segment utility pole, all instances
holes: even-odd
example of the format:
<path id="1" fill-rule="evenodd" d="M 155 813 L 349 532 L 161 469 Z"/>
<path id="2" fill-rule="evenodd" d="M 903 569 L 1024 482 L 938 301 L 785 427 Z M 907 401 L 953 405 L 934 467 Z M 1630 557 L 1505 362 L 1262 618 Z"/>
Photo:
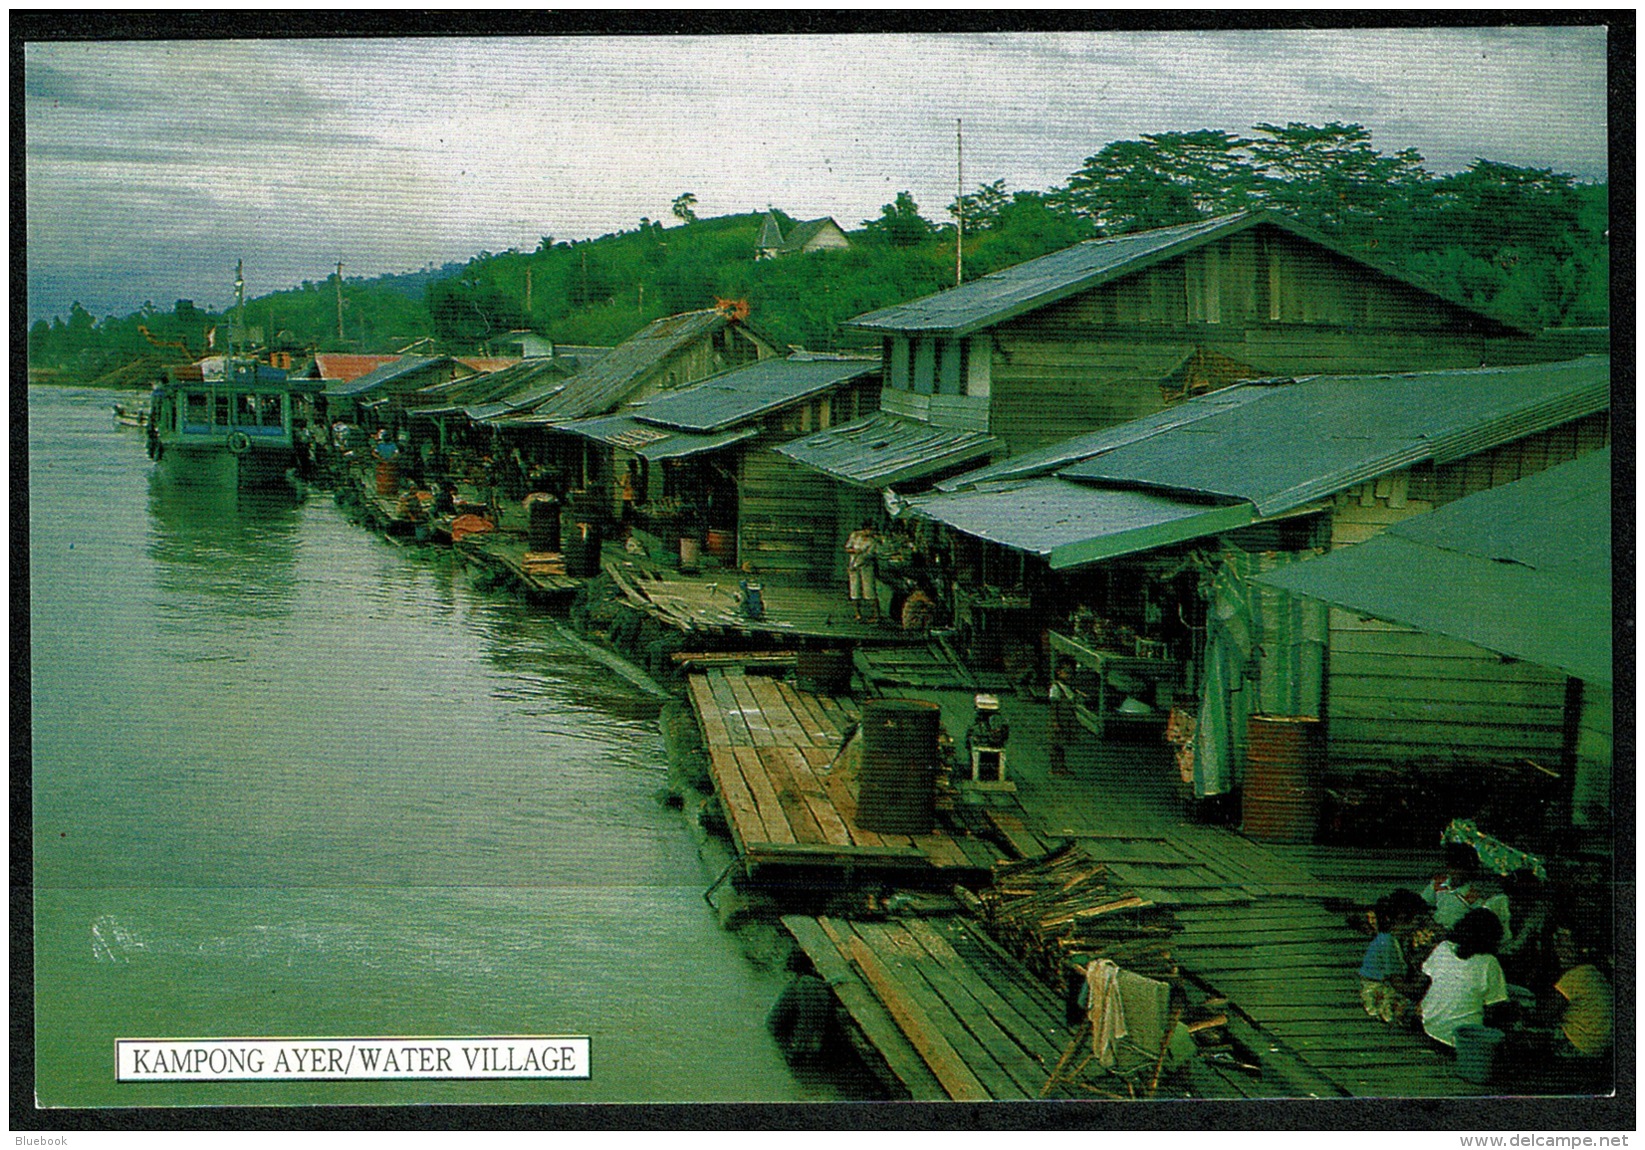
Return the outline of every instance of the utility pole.
<path id="1" fill-rule="evenodd" d="M 527 314 L 528 324 L 532 307 L 532 277 L 531 268 L 528 266 L 525 270 L 525 310 Z"/>
<path id="2" fill-rule="evenodd" d="M 957 171 L 957 195 L 956 206 L 957 228 L 956 259 L 956 286 L 963 284 L 964 203 L 963 152 L 962 119 L 956 118 Z"/>
<path id="3" fill-rule="evenodd" d="M 240 353 L 244 355 L 246 336 L 244 313 L 244 298 L 243 259 L 237 260 L 236 279 L 235 283 L 237 304 L 237 323 L 240 347 Z"/>
<path id="4" fill-rule="evenodd" d="M 344 324 L 342 282 L 343 263 L 340 258 L 336 266 L 336 299 L 337 321 L 337 339 L 342 342 L 344 336 Z"/>

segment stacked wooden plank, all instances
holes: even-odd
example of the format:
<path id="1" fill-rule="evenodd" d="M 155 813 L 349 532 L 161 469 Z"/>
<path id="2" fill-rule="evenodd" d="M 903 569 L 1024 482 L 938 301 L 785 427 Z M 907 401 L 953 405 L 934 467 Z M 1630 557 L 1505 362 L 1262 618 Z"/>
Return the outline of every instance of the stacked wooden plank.
<path id="1" fill-rule="evenodd" d="M 1071 842 L 1038 859 L 1000 863 L 993 868 L 993 886 L 977 896 L 963 891 L 961 899 L 976 908 L 994 935 L 1050 986 L 1065 988 L 1073 968 L 1105 957 L 1136 973 L 1155 978 L 1170 978 L 1178 973 L 1169 948 L 1175 923 L 1172 912 L 1116 881 L 1107 866 L 1094 860 L 1083 848 Z"/>
<path id="2" fill-rule="evenodd" d="M 957 917 L 872 922 L 787 915 L 783 920 L 871 1046 L 870 1056 L 915 1100 L 1020 1100 L 1038 1097 L 1073 1033 L 1056 998 L 974 924 Z"/>
<path id="3" fill-rule="evenodd" d="M 901 632 L 882 623 L 858 622 L 851 617 L 848 603 L 838 591 L 783 582 L 766 582 L 728 570 L 688 578 L 640 559 L 627 558 L 605 565 L 630 604 L 670 626 L 689 633 L 782 636 L 787 643 L 797 636 L 896 644 L 905 640 Z M 762 583 L 762 617 L 754 620 L 743 613 L 739 599 L 740 583 L 746 579 Z"/>
<path id="4" fill-rule="evenodd" d="M 851 699 L 809 694 L 768 676 L 742 674 L 728 668 L 712 668 L 688 678 L 689 693 L 709 757 L 710 770 L 735 843 L 747 869 L 782 863 L 849 866 L 858 864 L 917 869 L 985 869 L 998 858 L 998 852 L 979 840 L 956 838 L 941 830 L 915 835 L 875 832 L 857 825 L 854 785 L 835 767 L 848 729 L 857 722 L 857 706 Z"/>

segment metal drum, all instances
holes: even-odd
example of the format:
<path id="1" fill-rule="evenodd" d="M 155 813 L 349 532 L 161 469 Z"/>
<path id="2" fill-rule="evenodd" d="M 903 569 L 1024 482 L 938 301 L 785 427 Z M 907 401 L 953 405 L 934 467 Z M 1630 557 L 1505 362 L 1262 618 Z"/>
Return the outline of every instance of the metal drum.
<path id="1" fill-rule="evenodd" d="M 1246 774 L 1242 798 L 1243 832 L 1251 838 L 1280 843 L 1312 843 L 1317 832 L 1323 792 L 1324 760 L 1324 726 L 1317 718 L 1303 716 L 1252 715 L 1248 721 Z"/>
<path id="2" fill-rule="evenodd" d="M 588 578 L 600 574 L 602 541 L 601 524 L 597 521 L 586 521 L 578 510 L 572 508 L 566 512 L 562 522 L 561 547 L 567 576 Z"/>
<path id="3" fill-rule="evenodd" d="M 535 552 L 555 552 L 560 550 L 561 526 L 559 506 L 554 501 L 546 499 L 535 499 L 528 504 L 528 550 Z"/>
<path id="4" fill-rule="evenodd" d="M 874 699 L 863 702 L 861 710 L 862 751 L 856 822 L 863 829 L 886 833 L 917 834 L 929 832 L 934 826 L 935 785 L 941 712 L 936 703 L 905 699 Z"/>

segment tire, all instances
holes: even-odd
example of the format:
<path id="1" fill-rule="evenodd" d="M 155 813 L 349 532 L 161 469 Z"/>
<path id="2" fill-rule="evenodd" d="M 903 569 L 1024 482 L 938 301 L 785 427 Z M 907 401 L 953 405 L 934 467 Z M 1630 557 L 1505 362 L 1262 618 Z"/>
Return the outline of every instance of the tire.
<path id="1" fill-rule="evenodd" d="M 243 455 L 249 450 L 251 443 L 249 436 L 243 431 L 237 430 L 230 433 L 227 438 L 227 447 L 232 454 Z"/>

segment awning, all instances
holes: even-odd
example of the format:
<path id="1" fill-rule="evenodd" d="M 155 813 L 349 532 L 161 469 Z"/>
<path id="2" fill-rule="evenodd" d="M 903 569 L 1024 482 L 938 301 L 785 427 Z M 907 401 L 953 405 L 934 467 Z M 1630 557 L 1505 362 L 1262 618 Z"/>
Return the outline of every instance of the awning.
<path id="1" fill-rule="evenodd" d="M 965 534 L 1045 558 L 1052 569 L 1066 569 L 1239 528 L 1259 519 L 1250 503 L 1222 504 L 1192 501 L 1140 490 L 1101 488 L 1048 477 L 1022 481 L 987 484 L 965 492 L 917 497 L 908 502 L 915 514 L 944 524 Z"/>
<path id="2" fill-rule="evenodd" d="M 754 437 L 759 429 L 752 426 L 705 434 L 686 432 L 641 423 L 627 416 L 611 416 L 552 424 L 552 430 L 565 432 L 628 451 L 652 461 L 683 457 L 724 448 Z"/>
<path id="3" fill-rule="evenodd" d="M 982 459 L 1005 449 L 1003 441 L 984 432 L 939 427 L 881 412 L 866 418 L 816 433 L 773 449 L 806 466 L 853 485 L 878 489 L 919 479 Z"/>
<path id="4" fill-rule="evenodd" d="M 1610 552 L 1610 451 L 1604 450 L 1520 481 L 1480 493 L 1395 525 L 1365 542 L 1260 577 L 1265 583 L 1369 616 L 1446 636 L 1599 684 L 1613 683 L 1613 613 Z"/>

